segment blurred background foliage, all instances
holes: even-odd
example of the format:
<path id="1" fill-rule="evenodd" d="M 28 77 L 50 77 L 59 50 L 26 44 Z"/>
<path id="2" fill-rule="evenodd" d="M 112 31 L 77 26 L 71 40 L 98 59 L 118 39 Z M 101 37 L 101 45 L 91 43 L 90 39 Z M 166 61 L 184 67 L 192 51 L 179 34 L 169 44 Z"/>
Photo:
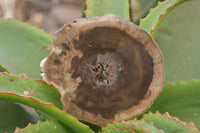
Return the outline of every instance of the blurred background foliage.
<path id="1" fill-rule="evenodd" d="M 80 18 L 83 5 L 84 5 L 85 0 L 0 0 L 0 17 L 7 18 L 16 19 L 21 21 L 26 22 L 39 28 L 43 29 L 47 32 L 49 33 L 54 32 L 61 27 L 65 23 L 69 20 L 71 20 L 75 18 Z"/>
<path id="2" fill-rule="evenodd" d="M 70 20 L 81 17 L 82 8 L 83 8 L 85 1 L 86 0 L 0 0 L 0 17 L 4 18 L 8 18 L 15 19 L 28 23 L 44 30 L 49 33 L 53 33 L 58 29 L 65 23 Z M 150 8 L 155 7 L 157 4 L 158 0 L 129 0 L 132 9 L 131 13 L 133 22 L 138 24 L 139 23 L 139 19 L 145 17 L 148 13 Z M 161 0 L 159 1 L 163 1 L 165 0 Z"/>

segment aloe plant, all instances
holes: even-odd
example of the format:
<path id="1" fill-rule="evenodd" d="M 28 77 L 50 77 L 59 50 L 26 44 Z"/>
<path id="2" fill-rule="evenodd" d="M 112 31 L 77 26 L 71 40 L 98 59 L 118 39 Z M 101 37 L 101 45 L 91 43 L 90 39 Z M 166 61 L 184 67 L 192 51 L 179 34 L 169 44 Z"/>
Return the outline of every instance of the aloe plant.
<path id="1" fill-rule="evenodd" d="M 199 38 L 191 38 L 199 33 L 197 23 L 200 17 L 196 10 L 199 10 L 200 2 L 191 0 L 167 0 L 160 2 L 156 0 L 149 4 L 153 9 L 148 10 L 144 8 L 144 13 L 136 20 L 132 17 L 136 7 L 131 0 L 86 0 L 83 12 L 85 18 L 73 20 L 65 25 L 57 32 L 53 36 L 50 53 L 48 50 L 41 50 L 44 45 L 50 45 L 51 36 L 43 31 L 24 23 L 17 21 L 0 19 L 0 111 L 1 118 L 0 127 L 0 133 L 9 132 L 22 133 L 49 132 L 68 132 L 93 133 L 91 132 L 122 133 L 132 132 L 143 133 L 149 132 L 156 133 L 170 133 L 174 132 L 181 133 L 199 133 L 200 125 L 200 95 L 199 66 L 197 43 Z M 188 76 L 197 78 L 197 80 L 191 79 L 187 81 L 179 81 L 176 83 L 167 83 L 179 80 L 187 80 Z M 164 65 L 166 69 L 166 80 L 164 81 Z M 32 107 L 32 109 L 26 109 L 22 104 Z M 182 9 L 187 16 L 182 17 Z M 190 21 L 194 15 L 196 20 Z M 161 52 L 163 52 L 165 65 L 163 63 L 163 57 Z M 181 28 L 187 31 L 179 32 Z M 193 47 L 192 51 L 188 50 L 189 47 Z M 11 114 L 7 110 L 14 110 Z M 179 52 L 172 53 L 174 49 Z M 173 31 L 174 27 L 179 30 Z M 154 2 L 159 2 L 156 6 Z M 40 79 L 40 70 L 42 79 Z M 187 71 L 186 75 L 183 74 Z"/>

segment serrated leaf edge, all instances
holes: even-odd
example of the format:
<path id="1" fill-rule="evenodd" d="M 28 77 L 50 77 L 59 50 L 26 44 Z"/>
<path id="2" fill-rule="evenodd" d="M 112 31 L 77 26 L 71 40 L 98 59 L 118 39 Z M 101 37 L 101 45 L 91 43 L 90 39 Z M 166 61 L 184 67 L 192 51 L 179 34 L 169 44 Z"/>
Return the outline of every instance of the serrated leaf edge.
<path id="1" fill-rule="evenodd" d="M 146 122 L 144 119 L 141 120 L 133 119 L 139 122 L 141 122 L 141 125 L 136 123 L 137 122 L 130 120 L 132 121 L 128 121 L 116 122 L 116 121 L 112 124 L 109 125 L 114 127 L 111 128 L 113 129 L 107 129 L 104 131 L 112 131 L 119 130 L 124 131 L 131 132 L 135 133 L 136 132 L 132 130 L 134 129 L 126 129 L 122 127 L 117 127 L 114 125 L 120 124 L 118 125 L 123 124 L 126 126 L 135 127 L 139 129 L 140 129 L 146 133 L 151 133 L 151 131 L 150 131 L 145 127 L 142 126 L 142 124 L 149 124 L 153 126 L 153 124 L 151 123 Z M 156 128 L 158 129 L 160 133 L 166 133 L 161 129 Z"/>
<path id="2" fill-rule="evenodd" d="M 175 85 L 181 83 L 187 83 L 193 81 L 195 81 L 200 82 L 200 80 L 199 79 L 195 79 L 191 77 L 190 79 L 185 81 L 181 80 L 176 81 L 178 82 L 172 82 L 174 83 L 171 82 L 167 83 L 163 88 Z"/>
<path id="3" fill-rule="evenodd" d="M 182 126 L 186 127 L 186 126 L 191 128 L 192 129 L 197 133 L 200 133 L 200 131 L 196 128 L 194 123 L 193 122 L 187 123 L 180 120 L 179 118 L 170 116 L 171 115 L 167 112 L 163 114 L 159 113 L 159 111 L 156 111 L 156 113 L 149 112 L 148 114 L 143 114 L 147 116 L 148 115 L 152 115 L 150 116 L 157 115 L 161 117 L 165 117 L 169 119 L 173 120 L 177 123 L 182 125 Z"/>

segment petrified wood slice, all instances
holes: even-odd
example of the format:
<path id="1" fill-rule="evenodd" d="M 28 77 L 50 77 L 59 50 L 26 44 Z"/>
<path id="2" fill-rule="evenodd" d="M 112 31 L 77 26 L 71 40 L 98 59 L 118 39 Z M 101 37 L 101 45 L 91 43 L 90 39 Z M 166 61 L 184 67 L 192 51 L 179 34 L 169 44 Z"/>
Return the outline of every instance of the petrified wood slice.
<path id="1" fill-rule="evenodd" d="M 101 17 L 78 19 L 72 21 L 66 24 L 54 34 L 51 48 L 51 52 L 41 63 L 41 75 L 43 80 L 50 84 L 52 84 L 61 92 L 61 99 L 65 111 L 78 118 L 99 125 L 105 125 L 114 121 L 120 121 L 132 118 L 143 113 L 148 109 L 159 94 L 161 92 L 164 80 L 164 74 L 163 57 L 157 45 L 149 34 L 139 27 L 121 17 L 110 14 Z"/>

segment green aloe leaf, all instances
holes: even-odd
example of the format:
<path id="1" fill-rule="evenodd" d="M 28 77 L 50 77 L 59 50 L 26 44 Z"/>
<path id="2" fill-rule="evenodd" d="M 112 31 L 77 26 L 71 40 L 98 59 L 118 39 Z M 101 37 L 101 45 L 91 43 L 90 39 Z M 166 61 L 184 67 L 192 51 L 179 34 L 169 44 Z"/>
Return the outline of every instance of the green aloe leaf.
<path id="1" fill-rule="evenodd" d="M 6 101 L 0 101 L 0 133 L 6 133 L 4 132 L 10 133 L 14 131 L 16 127 L 20 127 L 22 128 L 26 126 L 29 122 L 33 123 L 37 123 L 38 119 L 39 121 L 39 116 L 38 116 L 29 110 L 23 108 L 21 105 Z M 3 69 L 0 69 L 0 72 L 8 72 L 6 68 L 2 67 Z M 0 67 L 1 68 L 1 65 Z"/>
<path id="2" fill-rule="evenodd" d="M 30 106 L 43 112 L 49 115 L 63 123 L 67 127 L 74 132 L 78 132 L 83 131 L 83 132 L 92 133 L 92 130 L 88 128 L 88 127 L 84 125 L 75 118 L 57 108 L 62 108 L 62 106 L 60 100 L 60 94 L 57 90 L 57 89 L 52 86 L 49 85 L 40 80 L 36 80 L 26 77 L 28 76 L 23 75 L 19 76 L 15 76 L 5 73 L 0 73 L 0 100 L 4 100 L 9 101 L 21 103 Z"/>
<path id="3" fill-rule="evenodd" d="M 93 133 L 93 131 L 87 126 L 78 121 L 77 119 L 71 116 L 65 112 L 57 108 L 51 104 L 49 103 L 44 103 L 35 99 L 31 97 L 28 97 L 24 96 L 9 92 L 0 92 L 0 100 L 4 100 L 9 101 L 21 103 L 32 107 L 38 109 L 47 114 L 53 117 L 64 124 L 67 128 L 69 128 L 72 132 L 77 133 L 85 132 L 88 133 Z"/>
<path id="4" fill-rule="evenodd" d="M 142 127 L 148 131 L 152 133 L 161 133 L 161 130 L 156 127 L 152 124 L 145 122 L 147 121 L 141 120 L 130 120 L 132 121 L 128 121 L 128 123 L 134 123 L 140 127 Z"/>
<path id="5" fill-rule="evenodd" d="M 8 73 L 10 72 L 6 69 L 8 68 L 6 68 L 1 65 L 0 66 L 0 72 L 8 72 Z"/>
<path id="6" fill-rule="evenodd" d="M 39 119 L 40 118 L 31 112 L 26 110 L 18 104 L 12 103 L 13 102 L 4 101 L 0 101 L 0 133 L 12 133 L 15 129 L 17 127 L 24 128 L 22 127 L 28 126 L 26 125 L 30 122 L 33 123 L 37 123 L 37 122 Z"/>
<path id="7" fill-rule="evenodd" d="M 148 123 L 143 120 L 132 120 L 125 122 L 124 120 L 122 123 L 112 124 L 107 126 L 103 128 L 103 133 L 117 133 L 115 132 L 124 133 L 134 132 L 141 133 L 150 133 L 148 132 L 157 133 L 161 133 L 160 129 L 157 128 L 153 125 Z"/>
<path id="8" fill-rule="evenodd" d="M 141 20 L 140 25 L 141 28 L 145 29 L 145 30 L 153 35 L 157 28 L 160 23 L 167 14 L 174 8 L 178 5 L 186 1 L 189 1 L 187 0 L 166 0 L 163 2 L 159 2 L 157 6 L 154 9 L 150 10 L 149 14 L 143 19 Z"/>
<path id="9" fill-rule="evenodd" d="M 52 121 L 47 121 L 43 122 L 39 121 L 37 124 L 29 124 L 26 128 L 20 129 L 21 128 L 16 128 L 15 132 L 13 133 L 72 133 L 72 131 L 66 127 L 66 126 L 61 123 L 60 122 L 51 120 Z"/>
<path id="10" fill-rule="evenodd" d="M 41 47 L 46 44 L 50 44 L 51 42 L 51 36 L 40 30 L 27 24 L 18 21 L 12 20 L 8 20 L 0 19 L 0 63 L 10 71 L 10 73 L 19 75 L 17 74 L 25 73 L 29 76 L 35 78 L 40 78 L 40 69 L 39 65 L 41 60 L 46 56 L 48 55 L 49 51 L 45 50 L 40 50 Z"/>
<path id="11" fill-rule="evenodd" d="M 136 24 L 139 24 L 139 19 L 144 18 L 148 13 L 151 8 L 155 7 L 158 1 L 159 0 L 130 0 L 131 14 L 132 18 L 131 16 L 133 22 Z"/>
<path id="12" fill-rule="evenodd" d="M 157 112 L 158 113 L 152 114 L 154 113 L 145 114 L 143 117 L 143 119 L 147 122 L 151 123 L 156 127 L 163 130 L 166 133 L 199 133 L 199 131 L 195 128 L 194 124 L 190 123 L 188 124 L 182 121 L 181 121 L 175 117 L 171 117 L 168 113 L 166 113 L 163 115 L 161 115 L 161 114 Z"/>
<path id="13" fill-rule="evenodd" d="M 143 133 L 164 133 L 162 132 L 169 133 L 199 133 L 199 132 L 196 128 L 193 123 L 186 123 L 182 121 L 175 117 L 171 117 L 168 113 L 166 113 L 163 115 L 162 115 L 158 112 L 154 113 L 154 114 L 150 112 L 151 113 L 146 114 L 142 116 L 142 120 L 132 120 L 125 122 L 113 124 L 106 126 L 103 130 L 104 133 L 128 133 L 132 132 Z"/>
<path id="14" fill-rule="evenodd" d="M 124 133 L 129 133 L 133 132 L 140 133 L 163 133 L 163 132 L 152 124 L 145 122 L 147 121 L 141 120 L 132 120 L 130 121 L 125 122 L 115 124 L 109 125 L 104 128 L 103 129 L 103 133 L 117 133 L 115 132 Z"/>
<path id="15" fill-rule="evenodd" d="M 186 2 L 177 7 L 170 13 L 167 16 L 162 22 L 159 27 L 159 30 L 155 32 L 154 36 L 164 56 L 164 61 L 166 73 L 165 79 L 165 83 L 173 82 L 177 82 L 179 80 L 183 80 L 185 81 L 192 77 L 196 79 L 200 79 L 200 63 L 199 59 L 200 55 L 199 48 L 200 50 L 200 44 L 199 46 L 200 39 L 199 34 L 200 36 L 200 28 L 199 24 L 200 20 L 200 1 L 198 0 L 192 0 L 188 2 Z"/>
<path id="16" fill-rule="evenodd" d="M 119 123 L 117 124 L 109 125 L 104 128 L 103 129 L 103 133 L 127 133 L 131 132 L 136 133 L 134 132 L 141 133 L 149 133 L 147 132 L 148 130 L 146 128 L 138 126 L 136 123 L 131 123 L 133 124 L 127 123 Z"/>
<path id="17" fill-rule="evenodd" d="M 4 91 L 8 92 L 17 93 L 15 94 L 31 97 L 38 100 L 46 103 L 50 103 L 57 107 L 57 108 L 62 109 L 62 105 L 60 99 L 60 94 L 57 90 L 57 89 L 52 86 L 47 84 L 41 80 L 37 80 L 29 78 L 24 75 L 19 76 L 15 76 L 8 74 L 4 73 L 0 73 L 0 92 L 4 92 Z M 48 115 L 45 114 L 41 112 L 39 114 L 42 120 L 44 120 L 49 119 Z"/>
<path id="18" fill-rule="evenodd" d="M 19 95 L 33 98 L 42 102 L 49 103 L 50 103 L 57 107 L 61 109 L 62 107 L 62 105 L 60 99 L 60 94 L 57 89 L 52 86 L 47 84 L 44 82 L 40 80 L 36 80 L 29 78 L 28 77 L 24 75 L 18 76 L 14 76 L 10 74 L 2 73 L 0 73 L 0 92 L 11 92 L 16 94 Z"/>
<path id="19" fill-rule="evenodd" d="M 190 80 L 186 82 L 177 82 L 179 83 L 169 85 L 164 87 L 163 90 L 160 95 L 154 103 L 149 110 L 153 112 L 159 111 L 161 113 L 169 112 L 170 115 L 178 117 L 181 120 L 187 122 L 194 122 L 196 126 L 196 127 L 200 128 L 200 80 Z"/>
<path id="20" fill-rule="evenodd" d="M 110 14 L 110 13 L 123 17 L 127 19 L 130 19 L 129 6 L 129 0 L 87 0 L 86 2 L 86 6 L 87 6 L 84 12 L 86 17 L 94 17 L 101 16 L 105 14 Z"/>

